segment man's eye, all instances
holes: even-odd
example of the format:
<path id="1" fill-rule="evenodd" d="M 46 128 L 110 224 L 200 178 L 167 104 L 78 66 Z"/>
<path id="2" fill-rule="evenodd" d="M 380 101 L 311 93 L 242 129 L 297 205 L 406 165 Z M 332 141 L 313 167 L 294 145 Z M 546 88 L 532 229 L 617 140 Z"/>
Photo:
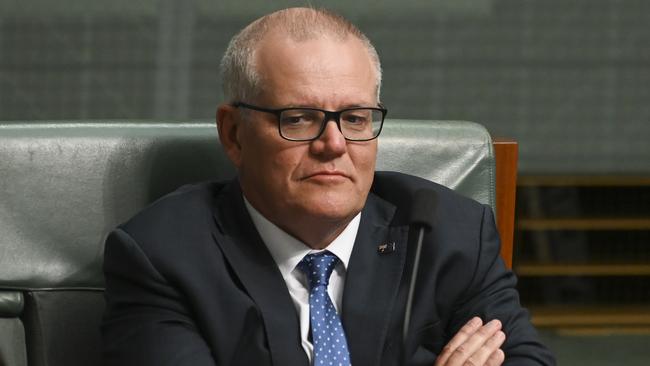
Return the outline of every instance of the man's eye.
<path id="1" fill-rule="evenodd" d="M 308 111 L 296 111 L 292 113 L 286 113 L 281 116 L 281 123 L 285 125 L 298 125 L 311 124 L 318 121 L 318 117 L 315 113 L 311 113 Z"/>
<path id="2" fill-rule="evenodd" d="M 304 116 L 283 116 L 281 122 L 284 124 L 290 125 L 291 124 L 298 124 L 306 122 L 304 121 L 306 120 L 302 117 Z"/>
<path id="3" fill-rule="evenodd" d="M 368 117 L 364 115 L 349 114 L 344 116 L 344 121 L 348 123 L 355 124 L 363 124 L 367 122 L 368 121 Z"/>

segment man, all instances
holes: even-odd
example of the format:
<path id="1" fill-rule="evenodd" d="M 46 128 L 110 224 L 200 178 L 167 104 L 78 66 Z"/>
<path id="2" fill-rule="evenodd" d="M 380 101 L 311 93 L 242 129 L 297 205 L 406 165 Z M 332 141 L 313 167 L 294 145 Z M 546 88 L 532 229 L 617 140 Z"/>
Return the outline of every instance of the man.
<path id="1" fill-rule="evenodd" d="M 298 8 L 276 12 L 254 22 L 233 38 L 222 62 L 226 103 L 219 106 L 217 114 L 220 141 L 239 174 L 236 180 L 184 188 L 160 200 L 114 231 L 107 240 L 105 259 L 107 310 L 103 326 L 105 362 L 110 365 L 445 365 L 553 364 L 552 356 L 539 342 L 518 301 L 514 278 L 499 258 L 498 239 L 490 209 L 425 180 L 394 173 L 374 173 L 377 141 L 386 111 L 378 104 L 381 75 L 378 55 L 366 37 L 347 21 L 327 11 Z M 401 333 L 414 242 L 408 238 L 408 215 L 413 205 L 413 194 L 419 187 L 434 190 L 438 203 L 429 216 L 435 230 L 425 236 L 421 273 L 414 302 L 410 329 L 404 349 Z M 396 243 L 396 250 L 388 255 L 377 252 L 377 243 Z"/>

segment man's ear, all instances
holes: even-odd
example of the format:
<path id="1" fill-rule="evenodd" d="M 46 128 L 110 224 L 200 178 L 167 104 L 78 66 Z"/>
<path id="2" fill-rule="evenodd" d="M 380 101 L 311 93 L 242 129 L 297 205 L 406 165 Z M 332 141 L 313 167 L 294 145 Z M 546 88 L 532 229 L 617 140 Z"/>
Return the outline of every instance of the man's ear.
<path id="1" fill-rule="evenodd" d="M 238 109 L 228 104 L 220 104 L 217 109 L 217 125 L 219 138 L 225 152 L 236 167 L 239 168 L 241 159 L 241 145 L 239 139 L 238 129 L 240 129 Z"/>

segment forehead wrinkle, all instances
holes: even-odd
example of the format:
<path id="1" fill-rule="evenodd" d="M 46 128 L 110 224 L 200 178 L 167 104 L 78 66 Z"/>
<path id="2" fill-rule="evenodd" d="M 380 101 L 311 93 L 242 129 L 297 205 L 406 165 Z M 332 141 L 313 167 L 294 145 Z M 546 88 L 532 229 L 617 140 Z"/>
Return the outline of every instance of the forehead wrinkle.
<path id="1" fill-rule="evenodd" d="M 322 92 L 319 94 L 308 91 L 310 90 L 296 91 L 289 93 L 283 93 L 280 91 L 281 96 L 278 100 L 282 108 L 289 107 L 309 107 L 321 109 L 339 109 L 360 106 L 373 106 L 377 103 L 374 101 L 375 95 L 369 91 L 367 97 L 363 97 L 360 92 L 356 92 L 343 94 L 336 90 L 333 90 L 332 93 L 324 94 Z"/>
<path id="2" fill-rule="evenodd" d="M 278 103 L 274 107 L 306 106 L 330 109 L 343 105 L 362 104 L 376 104 L 375 76 L 373 70 L 371 59 L 358 40 L 349 38 L 341 44 L 326 37 L 307 41 L 297 41 L 283 37 L 277 33 L 267 35 L 256 53 L 258 69 L 263 77 L 263 85 L 261 99 Z M 278 54 L 279 49 L 287 50 Z"/>
<path id="3" fill-rule="evenodd" d="M 337 73 L 318 72 L 315 67 L 312 71 L 283 70 L 282 78 L 291 78 L 293 84 L 268 85 L 270 88 L 269 93 L 280 100 L 284 107 L 314 107 L 321 108 L 328 105 L 332 105 L 337 108 L 352 106 L 373 106 L 377 103 L 374 89 L 369 89 L 362 87 L 372 75 L 368 72 L 363 75 L 348 73 L 348 75 Z M 342 84 L 346 86 L 342 88 Z"/>

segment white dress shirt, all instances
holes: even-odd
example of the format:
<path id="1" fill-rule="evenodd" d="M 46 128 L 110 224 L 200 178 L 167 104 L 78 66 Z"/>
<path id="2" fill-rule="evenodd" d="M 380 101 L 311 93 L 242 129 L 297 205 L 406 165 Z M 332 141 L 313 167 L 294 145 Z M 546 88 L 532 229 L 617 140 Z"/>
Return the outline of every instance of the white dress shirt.
<path id="1" fill-rule="evenodd" d="M 309 289 L 306 275 L 296 267 L 305 255 L 322 251 L 312 249 L 299 240 L 288 234 L 260 214 L 244 197 L 245 204 L 255 226 L 277 265 L 284 279 L 299 317 L 302 345 L 311 363 L 313 359 L 313 345 L 309 340 L 310 319 L 309 314 Z M 331 275 L 328 287 L 328 292 L 339 315 L 341 311 L 343 292 L 347 268 L 360 222 L 360 212 L 350 222 L 343 232 L 328 245 L 326 249 L 337 256 L 340 260 Z"/>

